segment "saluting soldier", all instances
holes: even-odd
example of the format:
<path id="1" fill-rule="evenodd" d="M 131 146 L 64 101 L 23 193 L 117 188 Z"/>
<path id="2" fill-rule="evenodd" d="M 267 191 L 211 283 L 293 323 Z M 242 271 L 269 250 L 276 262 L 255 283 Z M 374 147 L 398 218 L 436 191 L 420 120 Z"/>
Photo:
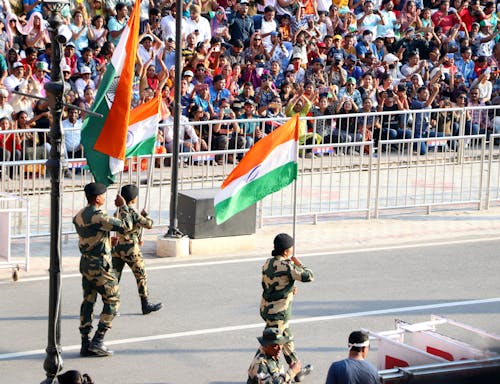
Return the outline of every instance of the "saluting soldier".
<path id="1" fill-rule="evenodd" d="M 291 316 L 292 304 L 293 298 L 296 292 L 295 281 L 310 282 L 314 279 L 313 272 L 302 264 L 293 254 L 294 239 L 286 233 L 281 233 L 276 236 L 274 240 L 274 249 L 272 252 L 272 257 L 267 260 L 262 268 L 262 285 L 263 289 L 262 298 L 260 306 L 260 314 L 266 323 L 266 327 L 276 327 L 289 340 L 283 344 L 283 353 L 286 361 L 291 369 L 295 369 L 296 364 L 301 370 L 301 363 L 295 351 L 295 347 L 293 339 L 293 335 L 289 327 L 289 320 Z"/>
<path id="2" fill-rule="evenodd" d="M 116 231 L 122 233 L 131 228 L 132 224 L 126 213 L 128 209 L 125 204 L 125 200 L 118 194 L 115 200 L 115 206 L 120 207 L 124 206 L 122 219 L 109 216 L 100 209 L 105 203 L 106 186 L 100 183 L 88 183 L 84 189 L 88 205 L 79 211 L 73 219 L 74 224 L 79 237 L 79 248 L 81 253 L 80 270 L 82 277 L 83 299 L 80 311 L 80 331 L 82 339 L 80 355 L 84 357 L 91 356 L 108 356 L 113 354 L 103 343 L 104 335 L 112 326 L 112 321 L 118 311 L 120 300 L 118 282 L 112 269 L 110 231 Z M 89 336 L 92 330 L 93 310 L 98 294 L 102 297 L 103 307 L 98 326 L 94 336 L 90 342 Z"/>
<path id="3" fill-rule="evenodd" d="M 148 296 L 147 278 L 146 273 L 145 266 L 140 247 L 141 243 L 140 234 L 141 228 L 152 229 L 153 221 L 144 209 L 140 214 L 134 207 L 137 202 L 139 190 L 137 186 L 130 184 L 122 187 L 120 195 L 125 199 L 126 205 L 119 208 L 119 216 L 127 215 L 132 223 L 131 229 L 117 235 L 117 243 L 113 250 L 112 258 L 113 266 L 119 283 L 123 269 L 126 263 L 130 267 L 136 279 L 138 291 L 141 301 L 142 313 L 145 315 L 158 310 L 162 309 L 162 303 L 158 303 L 154 304 L 149 301 Z"/>
<path id="4" fill-rule="evenodd" d="M 298 365 L 291 367 L 286 371 L 280 361 L 279 357 L 283 344 L 289 342 L 289 338 L 285 337 L 277 328 L 266 328 L 263 333 L 262 337 L 257 338 L 261 346 L 258 350 L 248 370 L 248 375 L 247 384 L 275 384 L 292 383 L 294 379 L 301 369 Z"/>

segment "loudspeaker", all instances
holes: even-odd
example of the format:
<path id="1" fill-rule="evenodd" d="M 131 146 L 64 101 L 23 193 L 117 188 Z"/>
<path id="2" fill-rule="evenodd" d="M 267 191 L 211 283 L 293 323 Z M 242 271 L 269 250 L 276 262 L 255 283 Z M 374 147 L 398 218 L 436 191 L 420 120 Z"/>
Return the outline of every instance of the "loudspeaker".
<path id="1" fill-rule="evenodd" d="M 256 206 L 255 204 L 242 211 L 220 225 L 216 225 L 214 214 L 214 198 L 219 189 L 199 189 L 197 190 L 184 190 L 178 193 L 178 227 L 180 231 L 193 239 L 245 235 L 249 235 L 255 233 L 256 227 Z"/>

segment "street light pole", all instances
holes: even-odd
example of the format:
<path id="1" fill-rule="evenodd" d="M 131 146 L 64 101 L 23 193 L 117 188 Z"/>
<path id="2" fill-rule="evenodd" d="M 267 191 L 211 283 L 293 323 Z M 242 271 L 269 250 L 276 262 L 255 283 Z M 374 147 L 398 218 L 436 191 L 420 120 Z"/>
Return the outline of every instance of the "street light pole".
<path id="1" fill-rule="evenodd" d="M 50 36 L 52 45 L 51 69 L 51 81 L 45 84 L 45 88 L 52 117 L 52 123 L 49 134 L 51 147 L 46 165 L 51 179 L 50 231 L 49 303 L 48 326 L 48 343 L 46 349 L 46 356 L 43 366 L 46 373 L 46 379 L 42 382 L 47 384 L 52 383 L 57 374 L 62 370 L 63 362 L 61 355 L 60 335 L 61 293 L 61 203 L 61 178 L 63 170 L 62 143 L 63 134 L 62 133 L 61 118 L 63 110 L 63 96 L 67 87 L 61 73 L 61 60 L 63 60 L 63 46 L 70 37 L 62 31 L 63 20 L 60 12 L 65 5 L 69 4 L 69 0 L 43 0 L 43 4 L 51 12 L 48 19 Z"/>
<path id="2" fill-rule="evenodd" d="M 177 210 L 178 208 L 178 183 L 179 149 L 179 141 L 180 119 L 182 109 L 181 104 L 181 96 L 182 60 L 182 16 L 183 10 L 181 1 L 176 1 L 176 28 L 175 51 L 175 77 L 173 123 L 173 155 L 171 164 L 172 170 L 170 204 L 170 222 L 168 231 L 164 237 L 179 238 L 184 236 L 178 228 Z"/>

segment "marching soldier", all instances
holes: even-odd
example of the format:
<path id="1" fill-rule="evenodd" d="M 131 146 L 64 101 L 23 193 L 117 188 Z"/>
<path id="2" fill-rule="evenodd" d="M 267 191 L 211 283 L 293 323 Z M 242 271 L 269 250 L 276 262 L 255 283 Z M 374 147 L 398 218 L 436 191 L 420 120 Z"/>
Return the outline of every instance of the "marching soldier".
<path id="1" fill-rule="evenodd" d="M 262 285 L 263 289 L 262 298 L 260 306 L 260 314 L 266 323 L 266 327 L 275 327 L 289 340 L 283 344 L 283 353 L 286 361 L 292 370 L 297 364 L 301 370 L 301 363 L 295 351 L 295 346 L 293 340 L 293 336 L 288 323 L 291 315 L 292 303 L 296 290 L 295 281 L 310 282 L 314 279 L 313 272 L 302 264 L 293 254 L 294 239 L 286 233 L 281 233 L 276 236 L 274 240 L 274 249 L 272 252 L 272 257 L 267 260 L 262 268 Z"/>
<path id="2" fill-rule="evenodd" d="M 123 269 L 126 263 L 131 269 L 136 279 L 138 291 L 141 301 L 142 313 L 145 315 L 158 310 L 162 309 L 162 303 L 152 304 L 148 299 L 147 278 L 143 259 L 140 247 L 141 245 L 140 232 L 141 228 L 152 229 L 153 221 L 144 209 L 140 214 L 134 207 L 137 202 L 137 198 L 139 190 L 137 186 L 133 185 L 124 185 L 121 190 L 121 196 L 125 199 L 126 205 L 119 208 L 119 212 L 120 216 L 127 215 L 132 223 L 132 229 L 118 234 L 117 239 L 117 243 L 113 250 L 112 263 L 119 283 Z"/>
<path id="3" fill-rule="evenodd" d="M 263 332 L 263 336 L 257 338 L 261 346 L 258 350 L 248 370 L 248 375 L 247 384 L 278 384 L 291 383 L 300 370 L 300 366 L 296 364 L 293 368 L 291 367 L 285 372 L 283 365 L 278 358 L 283 345 L 290 341 L 276 328 L 266 328 Z"/>
<path id="4" fill-rule="evenodd" d="M 100 209 L 105 203 L 106 186 L 99 183 L 90 183 L 85 186 L 84 191 L 88 202 L 87 206 L 80 210 L 73 220 L 77 232 L 79 236 L 79 248 L 81 253 L 80 270 L 82 277 L 83 299 L 80 311 L 80 331 L 82 339 L 80 353 L 81 357 L 94 356 L 109 356 L 113 353 L 104 345 L 103 341 L 105 334 L 112 326 L 112 321 L 119 307 L 120 300 L 118 282 L 112 270 L 110 232 L 115 231 L 122 233 L 130 229 L 132 224 L 127 214 L 128 209 L 123 198 L 118 194 L 115 200 L 115 205 L 123 208 L 124 213 L 121 219 L 109 216 Z M 102 296 L 103 308 L 97 329 L 91 342 L 89 336 L 92 329 L 93 310 L 98 294 Z"/>

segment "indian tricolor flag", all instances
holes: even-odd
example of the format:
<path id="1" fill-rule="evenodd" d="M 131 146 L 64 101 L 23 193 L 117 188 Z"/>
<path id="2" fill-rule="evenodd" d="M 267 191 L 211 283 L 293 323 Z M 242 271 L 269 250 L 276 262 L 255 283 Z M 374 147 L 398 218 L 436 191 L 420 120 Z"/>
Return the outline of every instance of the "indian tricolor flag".
<path id="1" fill-rule="evenodd" d="M 159 95 L 148 102 L 139 105 L 130 112 L 128 132 L 127 131 L 126 152 L 126 157 L 149 155 L 153 154 L 157 135 L 158 124 L 160 119 L 160 104 L 161 94 L 157 94 Z"/>
<path id="2" fill-rule="evenodd" d="M 132 95 L 132 87 L 138 39 L 140 19 L 139 1 L 137 1 L 127 24 L 122 33 L 118 44 L 115 48 L 113 55 L 99 86 L 92 111 L 103 115 L 102 118 L 87 116 L 82 128 L 81 141 L 85 151 L 88 165 L 94 177 L 95 181 L 108 185 L 114 182 L 114 175 L 123 169 L 123 161 L 126 155 L 126 145 Z"/>
<path id="3" fill-rule="evenodd" d="M 275 192 L 290 184 L 297 176 L 298 139 L 299 133 L 299 118 L 297 114 L 280 127 L 256 143 L 245 155 L 236 168 L 228 175 L 214 199 L 216 223 L 220 224 L 239 212 L 254 204 L 266 196 Z"/>

